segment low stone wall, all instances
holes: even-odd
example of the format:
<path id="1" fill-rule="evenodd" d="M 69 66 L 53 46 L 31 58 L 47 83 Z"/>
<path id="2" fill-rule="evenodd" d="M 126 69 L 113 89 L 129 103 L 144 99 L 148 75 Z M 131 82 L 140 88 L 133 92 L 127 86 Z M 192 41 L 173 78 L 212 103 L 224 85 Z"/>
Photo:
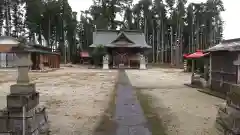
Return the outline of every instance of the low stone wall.
<path id="1" fill-rule="evenodd" d="M 230 91 L 231 87 L 231 85 L 235 85 L 233 84 L 228 83 L 224 82 L 223 81 L 222 86 L 220 81 L 212 80 L 211 83 L 211 89 L 215 91 L 219 92 L 225 95 Z"/>
<path id="2" fill-rule="evenodd" d="M 240 86 L 238 85 L 232 85 L 230 90 L 227 94 L 226 105 L 220 107 L 218 113 L 216 120 L 216 123 L 217 127 L 221 133 L 222 132 L 225 135 L 239 135 L 240 133 Z"/>

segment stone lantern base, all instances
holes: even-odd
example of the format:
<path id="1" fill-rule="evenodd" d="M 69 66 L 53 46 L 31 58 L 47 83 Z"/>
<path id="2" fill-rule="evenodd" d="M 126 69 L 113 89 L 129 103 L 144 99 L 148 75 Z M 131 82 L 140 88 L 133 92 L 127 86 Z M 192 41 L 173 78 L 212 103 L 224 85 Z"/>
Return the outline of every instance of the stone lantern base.
<path id="1" fill-rule="evenodd" d="M 11 133 L 11 135 L 22 135 L 23 131 L 23 127 L 25 127 L 25 134 L 27 135 L 31 135 L 35 133 L 35 134 L 46 135 L 48 134 L 49 128 L 46 112 L 44 107 L 36 107 L 39 103 L 39 94 L 35 89 L 35 84 L 23 85 L 16 84 L 11 86 L 11 94 L 7 95 L 7 108 L 1 111 L 0 116 L 0 134 L 7 133 Z M 17 93 L 18 89 L 21 93 Z"/>
<path id="2" fill-rule="evenodd" d="M 15 84 L 11 86 L 11 92 L 7 97 L 7 108 L 1 111 L 0 116 L 0 134 L 9 133 L 11 133 L 11 135 L 22 135 L 23 131 L 23 127 L 25 127 L 25 135 L 39 134 L 40 135 L 47 135 L 49 130 L 49 127 L 46 112 L 44 107 L 36 107 L 39 103 L 39 94 L 35 89 L 35 84 L 22 85 L 20 84 Z"/>

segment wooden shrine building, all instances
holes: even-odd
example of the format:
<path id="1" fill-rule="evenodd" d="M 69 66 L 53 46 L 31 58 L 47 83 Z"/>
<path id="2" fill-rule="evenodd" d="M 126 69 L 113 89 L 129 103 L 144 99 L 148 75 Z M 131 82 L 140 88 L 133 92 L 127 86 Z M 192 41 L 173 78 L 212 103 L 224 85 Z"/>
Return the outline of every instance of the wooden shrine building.
<path id="1" fill-rule="evenodd" d="M 145 49 L 151 48 L 151 46 L 147 45 L 144 34 L 142 32 L 138 31 L 132 31 L 110 30 L 98 30 L 94 32 L 93 33 L 93 44 L 89 46 L 92 47 L 96 47 L 99 45 L 103 45 L 107 49 L 109 60 L 109 65 L 113 68 L 117 68 L 121 67 L 126 68 L 138 68 L 140 67 L 141 59 L 143 60 L 141 61 L 147 61 L 146 57 L 143 52 L 147 50 Z"/>
<path id="2" fill-rule="evenodd" d="M 31 70 L 42 70 L 45 68 L 60 68 L 60 53 L 54 52 L 53 53 L 52 49 L 35 43 L 29 42 L 27 42 L 24 47 L 24 50 L 22 50 L 30 53 L 32 62 Z M 5 48 L 3 47 L 0 48 L 0 53 L 3 53 L 8 56 L 11 56 L 11 60 L 9 59 L 1 59 L 1 64 L 4 63 L 8 63 L 9 65 L 4 67 L 14 67 L 15 52 L 6 52 Z M 11 43 L 12 41 L 12 37 L 2 36 L 1 38 L 6 40 Z"/>
<path id="3" fill-rule="evenodd" d="M 219 44 L 206 50 L 206 52 L 210 52 L 210 72 L 209 77 L 210 85 L 211 89 L 215 90 L 224 94 L 227 94 L 230 90 L 232 85 L 239 85 L 240 83 L 240 38 L 236 39 L 232 39 L 223 41 Z"/>
<path id="4" fill-rule="evenodd" d="M 29 43 L 28 46 L 29 49 L 28 50 L 31 54 L 32 64 L 33 62 L 31 69 L 34 70 L 43 70 L 45 68 L 60 68 L 60 53 L 54 52 L 52 52 L 52 49 L 48 47 L 43 46 Z"/>

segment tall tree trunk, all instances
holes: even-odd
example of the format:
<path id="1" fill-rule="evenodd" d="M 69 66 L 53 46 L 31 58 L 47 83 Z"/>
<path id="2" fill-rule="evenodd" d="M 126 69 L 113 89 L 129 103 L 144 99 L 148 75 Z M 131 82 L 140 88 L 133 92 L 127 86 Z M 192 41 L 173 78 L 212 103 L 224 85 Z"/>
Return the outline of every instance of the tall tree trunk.
<path id="1" fill-rule="evenodd" d="M 159 51 L 161 51 L 159 48 L 160 42 L 159 44 L 160 38 L 160 26 L 158 26 L 157 31 L 157 47 L 156 52 L 157 50 L 156 57 L 156 63 L 159 63 Z"/>
<path id="2" fill-rule="evenodd" d="M 153 45 L 152 50 L 152 54 L 153 52 L 152 57 L 153 58 L 152 61 L 154 64 L 155 62 L 155 32 L 154 27 L 154 23 L 152 20 L 152 47 Z"/>
<path id="3" fill-rule="evenodd" d="M 164 24 L 162 19 L 161 22 L 162 20 L 161 27 L 161 63 L 164 63 L 164 53 L 166 48 L 164 46 L 164 36 L 165 38 L 164 29 Z"/>

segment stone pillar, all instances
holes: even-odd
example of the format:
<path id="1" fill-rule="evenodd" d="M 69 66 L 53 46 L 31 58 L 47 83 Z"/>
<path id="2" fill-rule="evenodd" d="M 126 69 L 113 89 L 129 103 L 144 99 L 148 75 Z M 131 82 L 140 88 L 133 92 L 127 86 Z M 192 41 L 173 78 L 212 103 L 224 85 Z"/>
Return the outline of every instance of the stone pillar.
<path id="1" fill-rule="evenodd" d="M 47 135 L 48 131 L 48 123 L 46 115 L 45 108 L 36 108 L 39 103 L 39 94 L 36 90 L 35 85 L 34 83 L 30 83 L 30 80 L 28 74 L 29 66 L 33 65 L 32 64 L 31 60 L 30 55 L 29 53 L 16 53 L 16 61 L 15 63 L 18 69 L 18 72 L 17 83 L 10 86 L 10 93 L 7 97 L 7 108 L 1 111 L 0 116 L 0 134 L 4 132 L 8 132 L 10 131 L 13 133 L 10 135 L 32 135 L 34 131 L 36 133 L 37 133 L 41 135 Z"/>
<path id="2" fill-rule="evenodd" d="M 140 69 L 146 69 L 146 60 L 144 55 L 140 54 Z"/>
<path id="3" fill-rule="evenodd" d="M 211 89 L 212 77 L 212 54 L 210 54 L 209 59 L 209 77 L 208 84 Z"/>
<path id="4" fill-rule="evenodd" d="M 103 69 L 109 69 L 109 55 L 108 54 L 104 56 L 103 57 Z"/>

